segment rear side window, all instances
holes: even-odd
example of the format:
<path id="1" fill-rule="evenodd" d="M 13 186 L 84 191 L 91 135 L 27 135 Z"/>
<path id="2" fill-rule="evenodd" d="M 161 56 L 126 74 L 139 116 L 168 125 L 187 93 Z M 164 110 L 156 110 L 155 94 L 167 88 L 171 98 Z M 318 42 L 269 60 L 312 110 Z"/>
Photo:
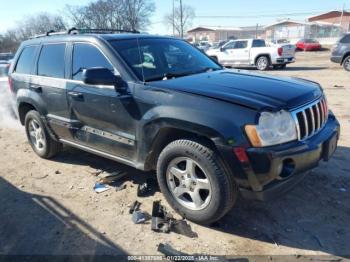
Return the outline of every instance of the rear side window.
<path id="1" fill-rule="evenodd" d="M 234 49 L 242 49 L 247 48 L 248 44 L 248 42 L 246 41 L 236 41 L 235 44 Z"/>
<path id="2" fill-rule="evenodd" d="M 90 44 L 79 43 L 74 45 L 73 54 L 73 63 L 72 78 L 75 80 L 82 80 L 82 71 L 85 69 L 100 67 L 109 69 L 114 72 L 113 66 L 111 64 L 98 48 Z"/>
<path id="3" fill-rule="evenodd" d="M 252 47 L 265 47 L 266 45 L 265 46 L 265 41 L 263 40 L 253 40 Z"/>
<path id="4" fill-rule="evenodd" d="M 42 76 L 58 78 L 64 78 L 65 74 L 65 49 L 66 45 L 64 44 L 47 44 L 49 45 L 44 45 L 41 51 L 38 63 L 38 75 Z"/>
<path id="5" fill-rule="evenodd" d="M 26 74 L 30 74 L 32 71 L 34 64 L 35 53 L 36 51 L 37 46 L 29 46 L 24 48 L 18 60 L 17 65 L 15 71 L 17 73 Z"/>
<path id="6" fill-rule="evenodd" d="M 346 44 L 350 43 L 350 34 L 349 34 L 345 36 L 340 40 L 340 43 L 348 43 Z"/>

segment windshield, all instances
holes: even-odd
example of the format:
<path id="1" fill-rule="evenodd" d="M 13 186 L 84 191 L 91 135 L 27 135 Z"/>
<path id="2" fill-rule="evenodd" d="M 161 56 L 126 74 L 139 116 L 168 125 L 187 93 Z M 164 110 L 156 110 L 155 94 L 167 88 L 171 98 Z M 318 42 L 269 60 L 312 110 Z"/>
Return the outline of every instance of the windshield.
<path id="1" fill-rule="evenodd" d="M 8 74 L 9 69 L 8 65 L 0 65 L 0 77 L 6 77 Z"/>
<path id="2" fill-rule="evenodd" d="M 139 79 L 144 82 L 162 80 L 210 71 L 222 69 L 222 67 L 217 64 L 201 52 L 186 42 L 181 40 L 173 39 L 159 39 L 153 38 L 151 39 L 134 39 L 111 41 L 112 45 L 130 67 Z"/>

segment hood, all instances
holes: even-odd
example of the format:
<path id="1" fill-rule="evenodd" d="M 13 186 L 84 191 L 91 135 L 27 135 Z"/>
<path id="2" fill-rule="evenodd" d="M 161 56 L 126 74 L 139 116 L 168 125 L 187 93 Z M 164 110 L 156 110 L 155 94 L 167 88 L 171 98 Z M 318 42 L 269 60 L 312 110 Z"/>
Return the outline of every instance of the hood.
<path id="1" fill-rule="evenodd" d="M 323 92 L 318 84 L 310 81 L 296 78 L 284 78 L 265 75 L 243 70 L 221 70 L 213 72 L 194 75 L 168 80 L 152 82 L 150 85 L 155 87 L 184 92 L 204 96 L 229 102 L 260 110 L 265 109 L 273 111 L 283 109 L 290 109 L 298 107 L 321 97 Z"/>

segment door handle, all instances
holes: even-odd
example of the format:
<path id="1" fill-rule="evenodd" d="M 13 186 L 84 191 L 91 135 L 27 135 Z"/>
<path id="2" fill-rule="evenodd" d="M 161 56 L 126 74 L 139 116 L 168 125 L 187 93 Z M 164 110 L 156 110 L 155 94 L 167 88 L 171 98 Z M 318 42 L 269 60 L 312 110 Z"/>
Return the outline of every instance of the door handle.
<path id="1" fill-rule="evenodd" d="M 42 87 L 37 85 L 30 85 L 29 89 L 35 91 L 35 92 L 40 93 L 42 92 Z"/>
<path id="2" fill-rule="evenodd" d="M 74 99 L 81 100 L 85 97 L 84 96 L 82 93 L 76 92 L 68 92 L 68 95 Z"/>

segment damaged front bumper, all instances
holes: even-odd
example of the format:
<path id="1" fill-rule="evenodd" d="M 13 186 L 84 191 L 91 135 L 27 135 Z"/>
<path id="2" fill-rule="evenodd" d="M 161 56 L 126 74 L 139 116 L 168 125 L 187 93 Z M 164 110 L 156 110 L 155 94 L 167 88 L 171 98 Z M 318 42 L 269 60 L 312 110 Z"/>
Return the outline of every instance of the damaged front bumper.
<path id="1" fill-rule="evenodd" d="M 250 199 L 267 200 L 275 198 L 288 191 L 300 182 L 310 170 L 318 166 L 320 160 L 328 161 L 336 149 L 340 131 L 339 123 L 332 113 L 330 115 L 327 123 L 319 133 L 304 141 L 296 141 L 282 145 L 265 148 L 250 148 L 246 149 L 246 153 L 249 160 L 247 163 L 240 163 L 232 153 L 230 155 L 230 161 L 228 152 L 222 154 L 224 158 L 233 171 L 236 180 L 240 187 L 241 193 L 244 197 Z"/>

